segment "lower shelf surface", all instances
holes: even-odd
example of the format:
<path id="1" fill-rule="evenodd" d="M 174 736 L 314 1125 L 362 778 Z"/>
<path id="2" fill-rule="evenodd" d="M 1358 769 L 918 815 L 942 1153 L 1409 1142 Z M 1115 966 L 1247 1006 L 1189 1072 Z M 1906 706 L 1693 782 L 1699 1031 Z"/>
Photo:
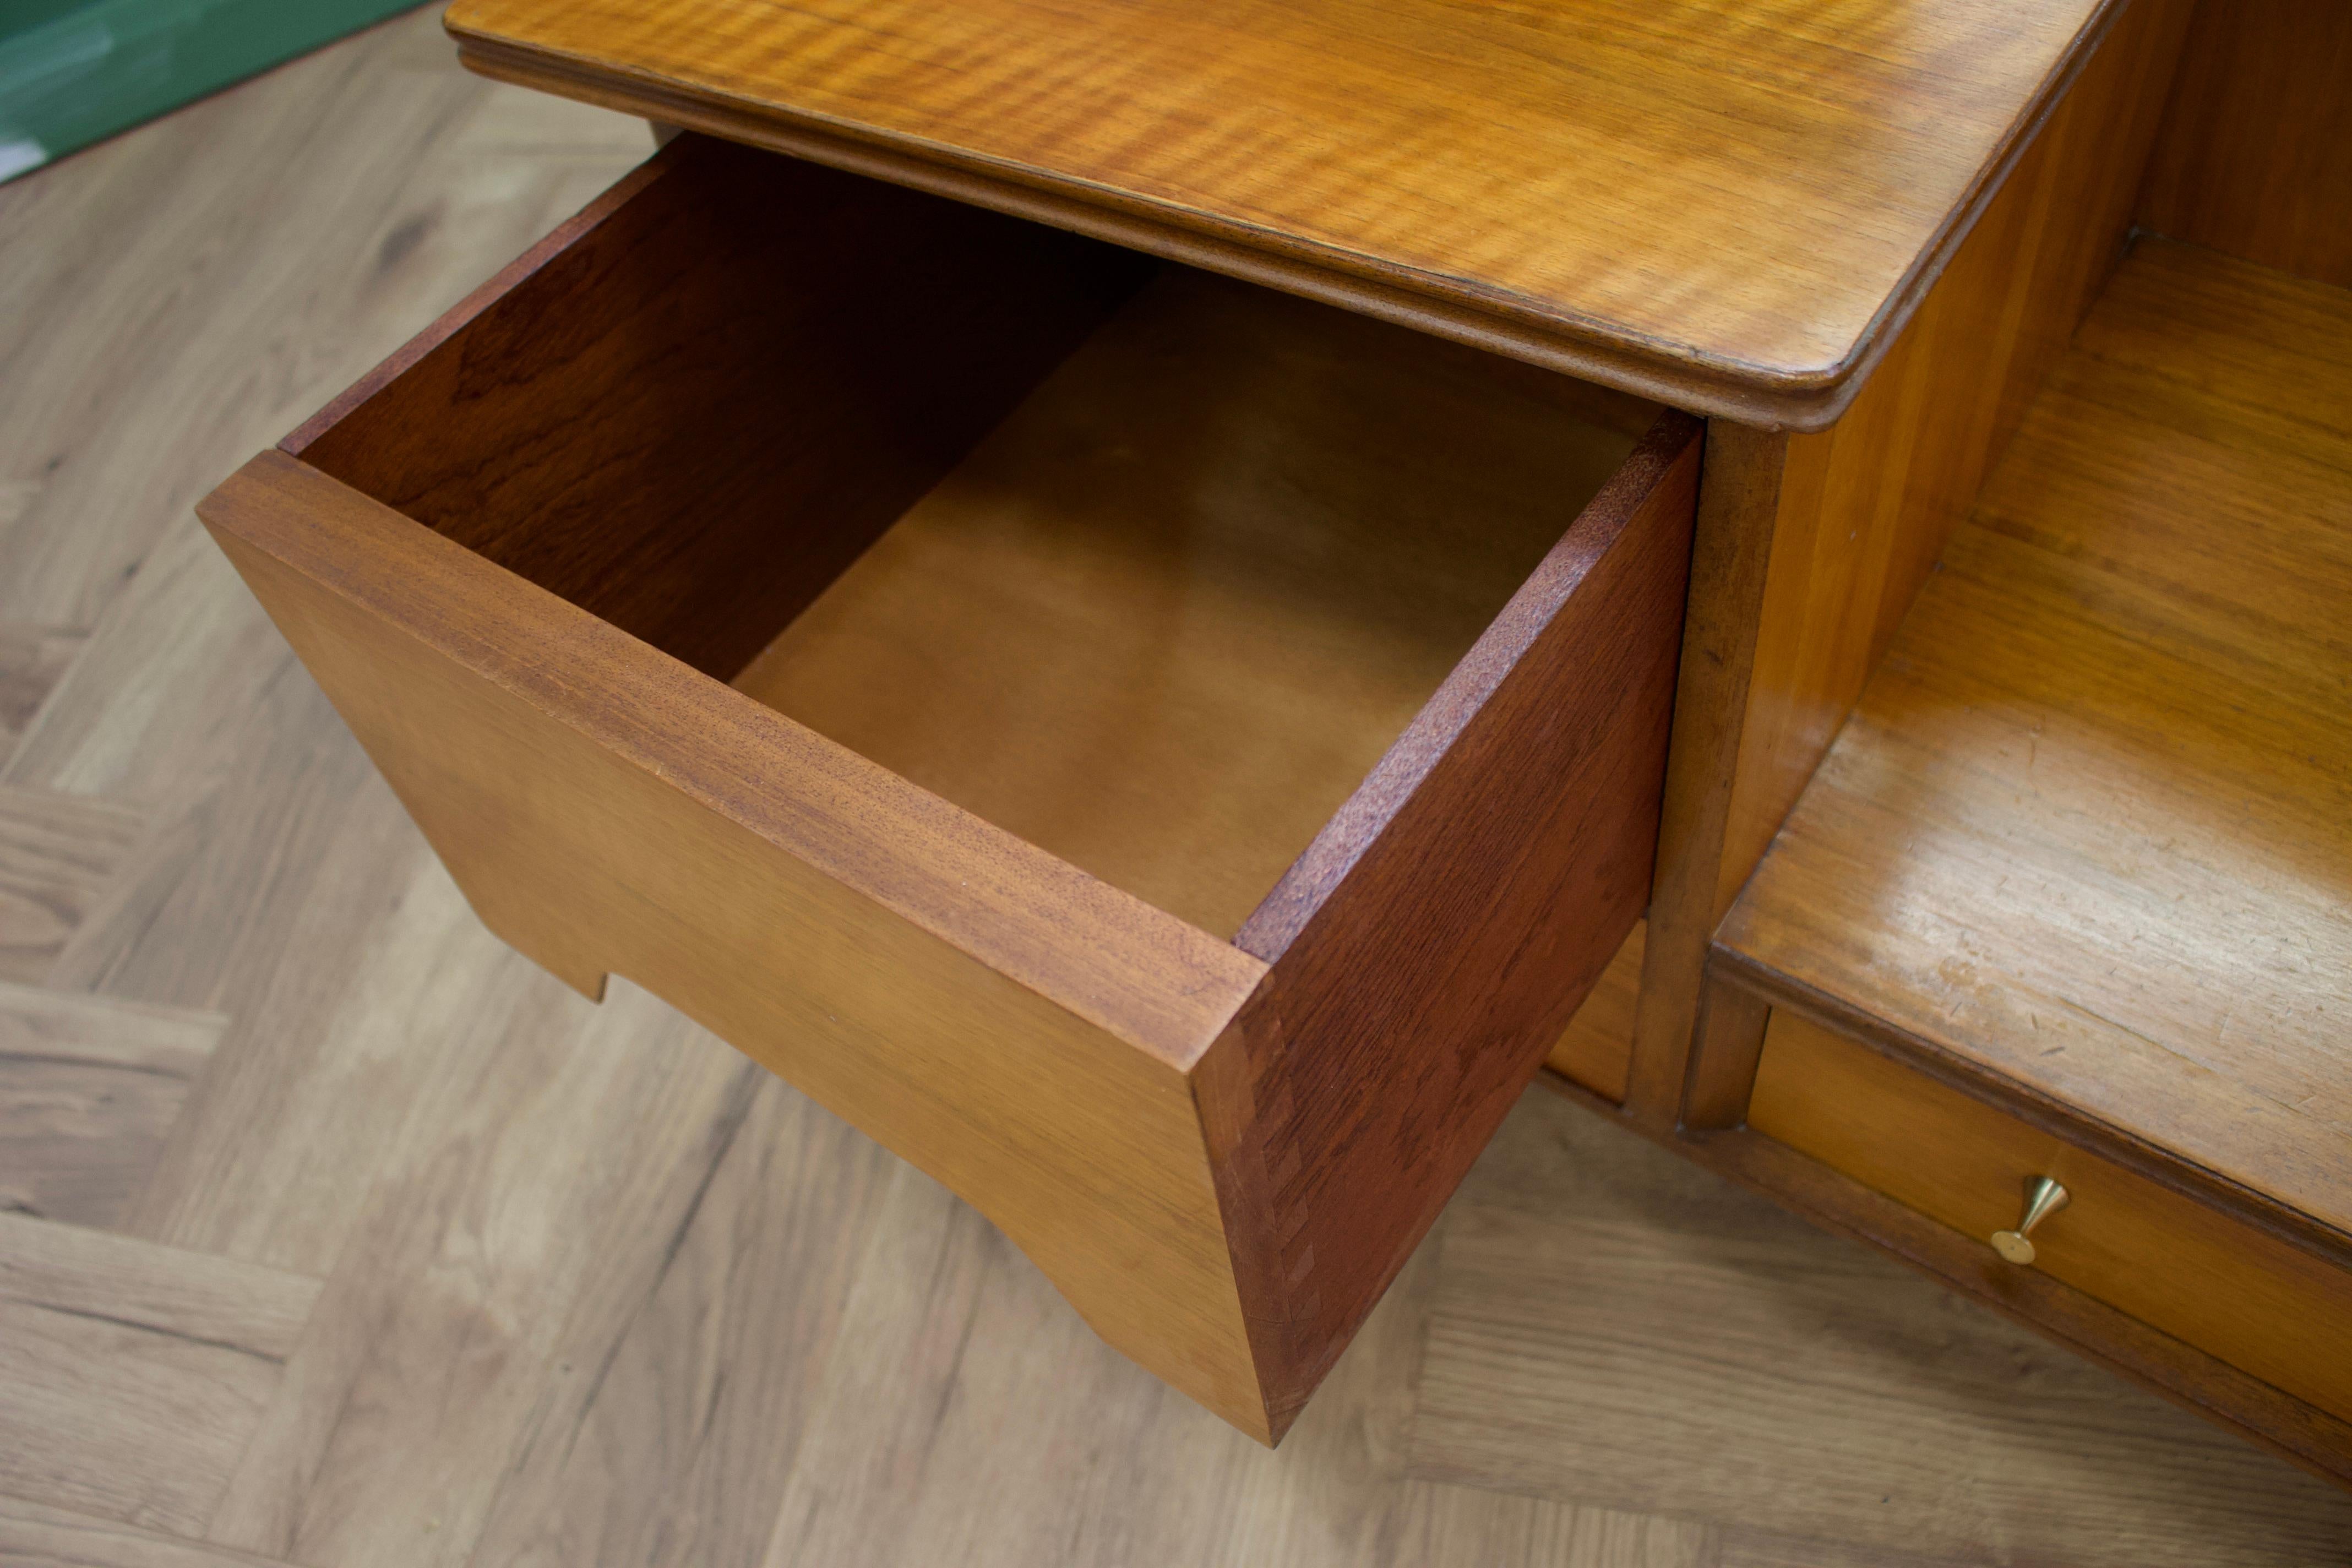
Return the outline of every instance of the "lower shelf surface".
<path id="1" fill-rule="evenodd" d="M 2051 1225 L 2097 1245 L 2069 1282 L 2326 1411 L 2352 1416 L 2352 294 L 2169 241 L 2143 240 L 2095 308 L 1824 763 L 1716 937 L 1717 991 L 1773 1003 L 1748 1124 L 1978 1240 L 2019 1220 L 2021 1176 L 2075 1177 L 2098 1194 Z"/>
<path id="2" fill-rule="evenodd" d="M 2352 1237 L 2352 295 L 2184 246 L 2148 240 L 2125 263 L 1916 608 L 1843 734 L 1717 936 L 1731 959 L 2250 1192 L 2322 1237 Z"/>

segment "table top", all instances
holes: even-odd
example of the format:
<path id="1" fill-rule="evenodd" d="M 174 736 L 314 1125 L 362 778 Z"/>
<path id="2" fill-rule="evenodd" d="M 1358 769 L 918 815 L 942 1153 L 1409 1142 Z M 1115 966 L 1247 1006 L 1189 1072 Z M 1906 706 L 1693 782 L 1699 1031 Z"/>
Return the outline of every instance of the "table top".
<path id="1" fill-rule="evenodd" d="M 446 18 L 469 65 L 486 73 L 921 185 L 1423 327 L 1704 412 L 1799 428 L 1820 427 L 1841 411 L 2121 0 L 455 0 Z"/>

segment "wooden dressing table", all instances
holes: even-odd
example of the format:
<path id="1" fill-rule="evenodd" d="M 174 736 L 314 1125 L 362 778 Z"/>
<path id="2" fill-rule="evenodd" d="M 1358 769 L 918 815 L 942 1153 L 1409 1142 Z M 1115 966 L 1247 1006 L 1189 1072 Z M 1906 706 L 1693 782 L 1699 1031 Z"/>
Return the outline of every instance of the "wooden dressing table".
<path id="1" fill-rule="evenodd" d="M 1277 1442 L 1528 1082 L 1542 1081 L 2033 1324 L 2329 1476 L 2352 1480 L 2352 16 L 2315 0 L 1453 5 L 1420 0 L 1271 5 L 906 0 L 457 0 L 446 21 L 470 67 L 688 131 L 199 508 L 493 930 L 592 996 L 614 972 L 644 984 L 967 1197 L 1016 1240 L 1107 1340 L 1244 1431 Z"/>

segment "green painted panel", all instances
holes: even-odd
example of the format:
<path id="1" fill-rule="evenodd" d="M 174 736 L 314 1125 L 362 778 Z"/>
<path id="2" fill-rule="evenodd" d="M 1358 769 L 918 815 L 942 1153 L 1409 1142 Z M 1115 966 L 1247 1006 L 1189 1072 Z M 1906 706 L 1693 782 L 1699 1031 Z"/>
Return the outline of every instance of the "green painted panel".
<path id="1" fill-rule="evenodd" d="M 417 0 L 0 0 L 0 180 L 6 179 L 414 5 Z"/>

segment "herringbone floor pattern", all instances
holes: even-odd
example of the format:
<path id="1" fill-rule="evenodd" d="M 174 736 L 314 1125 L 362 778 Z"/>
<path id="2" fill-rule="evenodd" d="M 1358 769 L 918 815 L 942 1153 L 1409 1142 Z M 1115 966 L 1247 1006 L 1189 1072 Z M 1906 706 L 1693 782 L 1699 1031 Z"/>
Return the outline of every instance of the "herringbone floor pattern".
<path id="1" fill-rule="evenodd" d="M 1855 1568 L 1855 1564 L 2311 1563 L 2352 1539 L 2347 1500 L 1997 1321 L 1540 1095 L 1532 1097 L 1281 1453 L 1260 1452 L 1108 1352 L 991 1228 L 934 1185 L 625 984 L 595 1008 L 508 952 L 479 927 L 325 702 L 191 517 L 192 502 L 646 152 L 641 124 L 465 77 L 429 14 L 416 14 L 0 189 L 0 1563 L 154 1568 L 502 1564 L 1571 1564 L 1578 1568 Z"/>

